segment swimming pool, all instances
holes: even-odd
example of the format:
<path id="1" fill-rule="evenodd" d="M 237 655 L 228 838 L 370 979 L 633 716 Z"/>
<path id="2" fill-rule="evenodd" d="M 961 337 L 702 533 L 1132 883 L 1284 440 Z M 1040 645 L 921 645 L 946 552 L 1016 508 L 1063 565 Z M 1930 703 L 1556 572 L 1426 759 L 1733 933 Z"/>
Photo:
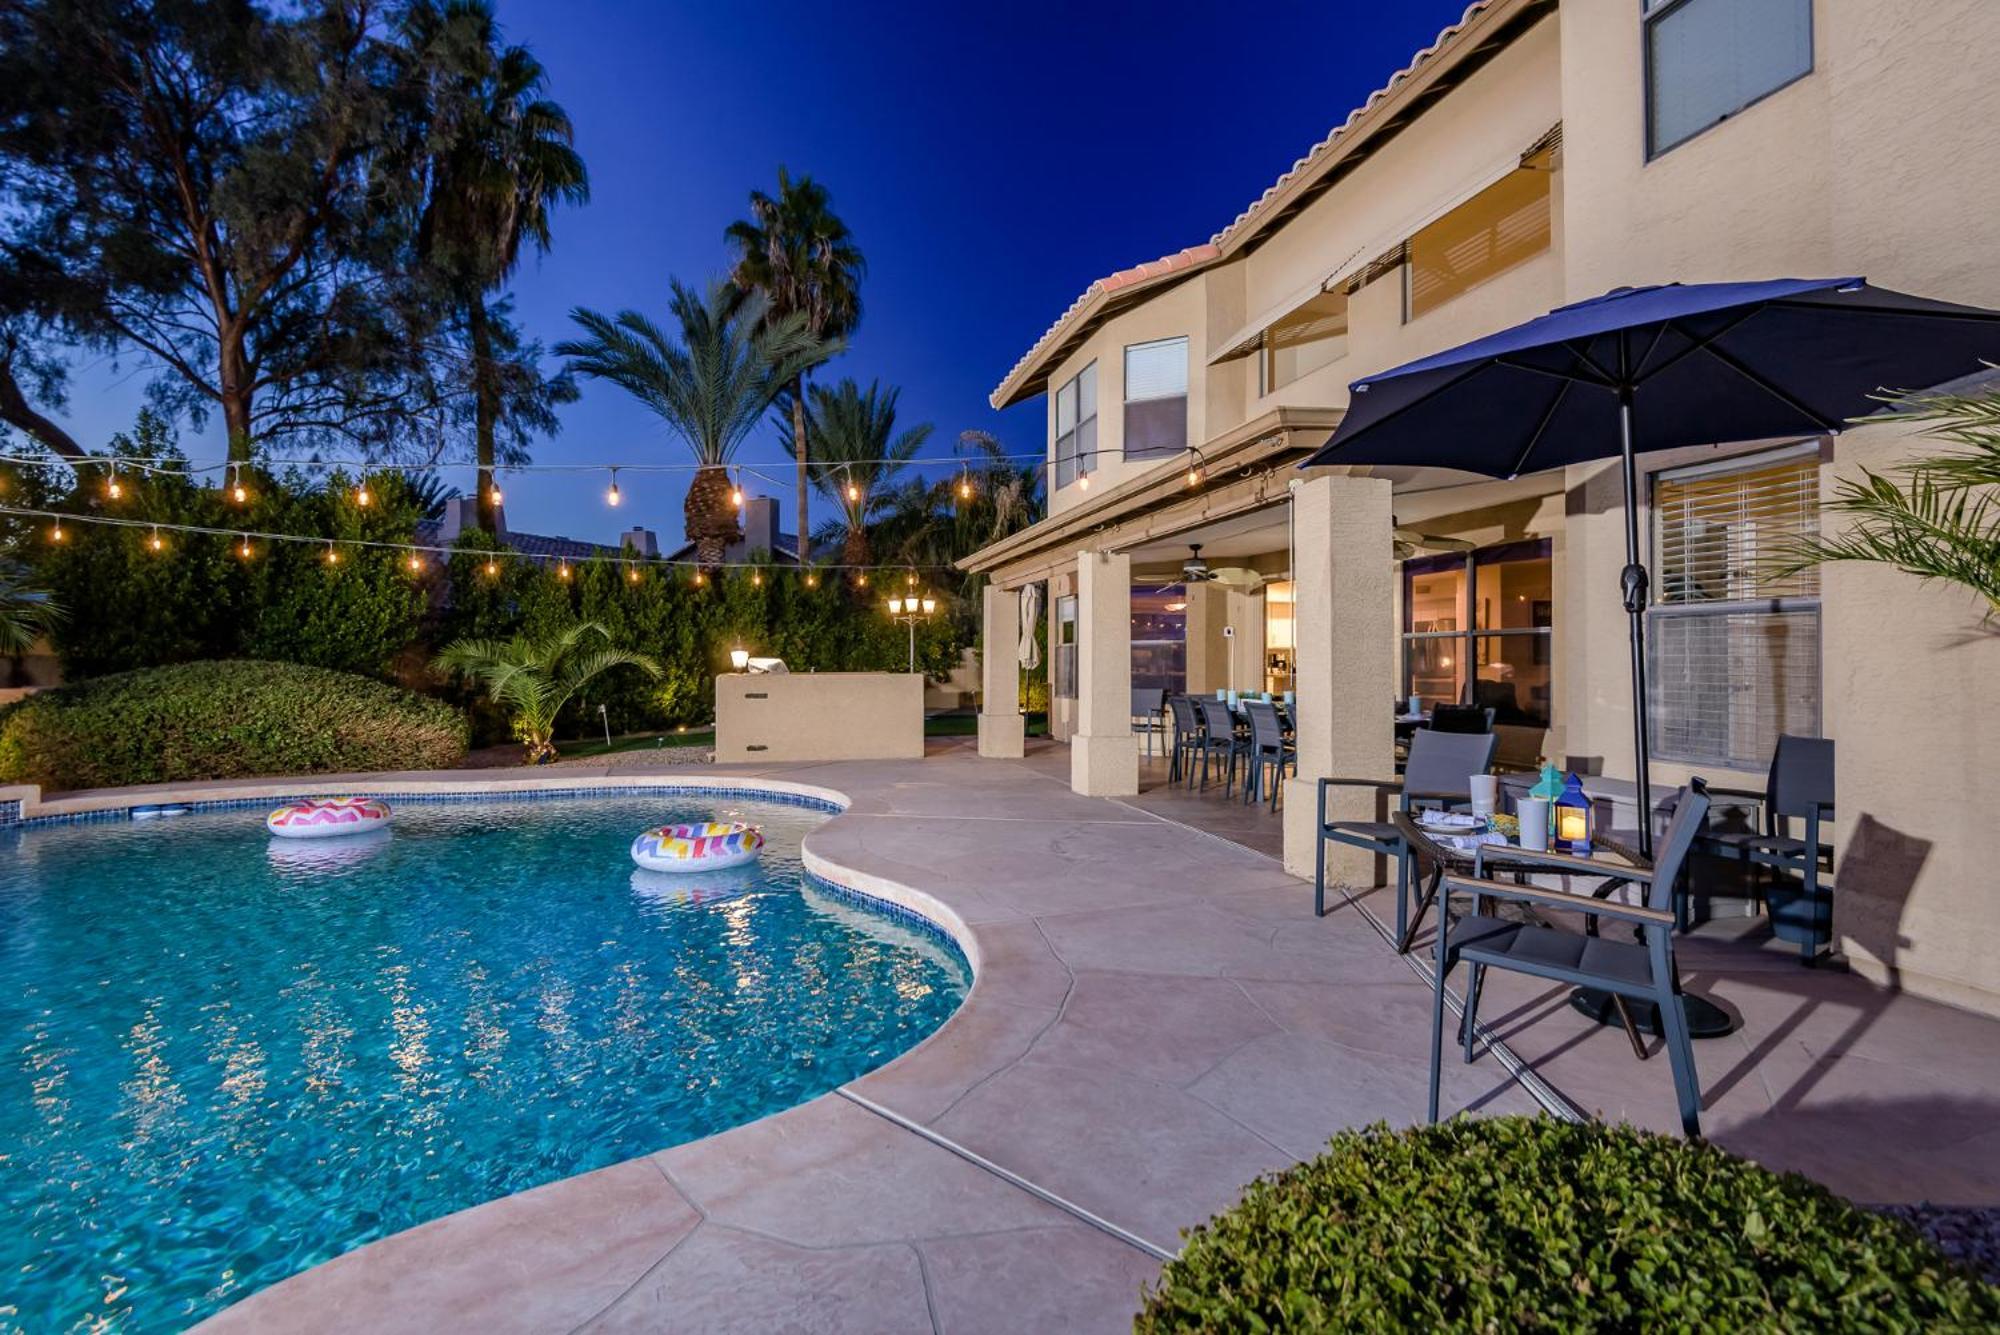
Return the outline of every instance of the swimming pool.
<path id="1" fill-rule="evenodd" d="M 762 800 L 664 795 L 396 806 L 394 830 L 308 844 L 270 839 L 259 808 L 0 834 L 0 1262 L 0 1328 L 177 1330 L 251 1292 L 359 1244 L 469 1205 L 719 1131 L 805 1100 L 883 1063 L 934 1030 L 956 1008 L 971 980 L 962 956 L 935 932 L 878 912 L 805 876 L 799 842 L 824 813 Z M 632 835 L 651 824 L 717 818 L 753 821 L 770 840 L 759 864 L 695 877 L 637 871 L 626 854 Z"/>

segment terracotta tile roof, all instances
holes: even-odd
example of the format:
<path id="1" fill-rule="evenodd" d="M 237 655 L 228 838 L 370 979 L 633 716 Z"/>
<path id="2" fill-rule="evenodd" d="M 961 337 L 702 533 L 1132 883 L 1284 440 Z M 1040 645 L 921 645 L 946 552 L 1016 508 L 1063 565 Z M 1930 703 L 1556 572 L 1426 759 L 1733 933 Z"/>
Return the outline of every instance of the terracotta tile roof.
<path id="1" fill-rule="evenodd" d="M 1175 254 L 1123 270 L 1092 282 L 1014 364 L 989 396 L 989 402 L 998 409 L 1011 382 L 1065 336 L 1084 310 L 1100 299 L 1118 291 L 1216 262 L 1297 180 L 1316 171 L 1342 145 L 1343 137 L 1384 99 L 1391 97 L 1447 48 L 1477 15 L 1507 0 L 1473 0 L 1459 18 L 1360 105 L 1206 244 L 1188 247 Z"/>

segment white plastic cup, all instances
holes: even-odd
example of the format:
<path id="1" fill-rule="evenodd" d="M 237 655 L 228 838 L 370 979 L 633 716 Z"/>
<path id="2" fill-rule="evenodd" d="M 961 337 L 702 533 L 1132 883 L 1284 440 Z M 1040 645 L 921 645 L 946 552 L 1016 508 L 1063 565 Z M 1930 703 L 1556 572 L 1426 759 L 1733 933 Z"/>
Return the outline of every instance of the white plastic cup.
<path id="1" fill-rule="evenodd" d="M 1528 851 L 1546 851 L 1548 847 L 1549 802 L 1546 798 L 1523 797 L 1517 803 L 1520 847 Z"/>
<path id="2" fill-rule="evenodd" d="M 1469 788 L 1472 811 L 1475 816 L 1482 818 L 1491 816 L 1497 808 L 1498 792 L 1498 777 L 1488 774 L 1469 776 Z"/>

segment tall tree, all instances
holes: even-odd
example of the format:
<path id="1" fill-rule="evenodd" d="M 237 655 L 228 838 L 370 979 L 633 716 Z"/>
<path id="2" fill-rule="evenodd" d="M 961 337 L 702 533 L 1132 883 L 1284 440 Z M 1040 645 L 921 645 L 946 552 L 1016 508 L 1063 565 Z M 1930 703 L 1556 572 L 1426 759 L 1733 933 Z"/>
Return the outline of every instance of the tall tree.
<path id="1" fill-rule="evenodd" d="M 423 73 L 431 98 L 422 168 L 426 186 L 417 239 L 420 254 L 464 328 L 472 399 L 479 522 L 488 532 L 495 529 L 493 468 L 498 460 L 497 435 L 508 428 L 512 457 L 524 456 L 527 435 L 556 424 L 550 405 L 574 396 L 566 379 L 542 377 L 533 344 L 523 342 L 488 297 L 503 288 L 527 243 L 545 253 L 551 244 L 550 214 L 558 204 L 582 204 L 588 200 L 588 178 L 568 114 L 542 95 L 546 73 L 528 49 L 503 43 L 488 0 L 416 0 L 403 15 L 405 43 Z"/>
<path id="2" fill-rule="evenodd" d="M 844 222 L 832 210 L 830 193 L 808 175 L 793 179 L 781 165 L 776 196 L 753 190 L 750 199 L 750 217 L 730 223 L 724 234 L 738 253 L 730 278 L 742 291 L 762 293 L 771 319 L 803 316 L 807 331 L 824 341 L 844 340 L 857 328 L 861 316 L 860 285 L 866 262 Z M 787 397 L 791 426 L 790 437 L 797 461 L 797 531 L 802 551 L 809 541 L 809 434 L 804 371 L 794 379 Z"/>
<path id="3" fill-rule="evenodd" d="M 818 446 L 811 468 L 812 485 L 841 507 L 842 519 L 834 528 L 841 534 L 844 564 L 864 567 L 871 559 L 869 524 L 890 505 L 900 473 L 932 433 L 932 424 L 922 423 L 897 432 L 896 417 L 900 390 L 872 383 L 865 392 L 849 377 L 831 389 L 819 384 L 810 387 L 811 406 L 804 420 Z"/>
<path id="4" fill-rule="evenodd" d="M 0 202 L 0 249 L 63 276 L 78 298 L 61 303 L 75 335 L 112 341 L 142 353 L 155 373 L 152 389 L 160 406 L 222 415 L 232 458 L 247 459 L 257 442 L 287 431 L 381 446 L 406 422 L 431 411 L 420 360 L 425 314 L 400 282 L 412 182 L 387 169 L 401 118 L 414 113 L 402 61 L 372 0 L 312 0 L 275 14 L 250 0 L 13 0 L 0 7 L 0 157 L 7 165 Z"/>
<path id="5" fill-rule="evenodd" d="M 761 294 L 744 299 L 726 281 L 712 284 L 704 297 L 674 279 L 668 308 L 679 328 L 676 340 L 640 312 L 628 309 L 611 316 L 580 307 L 571 314 L 586 336 L 556 345 L 576 373 L 618 384 L 663 420 L 688 446 L 699 465 L 685 499 L 686 533 L 703 568 L 715 568 L 739 533 L 727 470 L 738 446 L 781 392 L 826 356 L 826 345 L 807 330 L 803 315 L 770 318 Z"/>

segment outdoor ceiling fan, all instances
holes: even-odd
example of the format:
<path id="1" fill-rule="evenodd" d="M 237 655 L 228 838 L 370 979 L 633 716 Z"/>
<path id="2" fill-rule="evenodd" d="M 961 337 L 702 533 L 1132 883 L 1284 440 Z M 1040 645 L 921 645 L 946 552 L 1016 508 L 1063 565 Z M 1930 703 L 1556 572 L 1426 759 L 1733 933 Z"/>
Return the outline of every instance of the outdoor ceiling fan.
<path id="1" fill-rule="evenodd" d="M 1476 544 L 1467 540 L 1425 533 L 1415 529 L 1402 526 L 1392 518 L 1394 555 L 1399 561 L 1423 553 L 1442 553 L 1465 552 L 1475 550 Z"/>
<path id="2" fill-rule="evenodd" d="M 1256 571 L 1247 567 L 1231 566 L 1212 568 L 1202 558 L 1200 544 L 1190 544 L 1190 558 L 1182 563 L 1179 582 L 1185 585 L 1213 582 L 1253 592 L 1264 584 L 1264 577 Z M 1174 586 L 1168 584 L 1155 592 L 1163 591 Z"/>

